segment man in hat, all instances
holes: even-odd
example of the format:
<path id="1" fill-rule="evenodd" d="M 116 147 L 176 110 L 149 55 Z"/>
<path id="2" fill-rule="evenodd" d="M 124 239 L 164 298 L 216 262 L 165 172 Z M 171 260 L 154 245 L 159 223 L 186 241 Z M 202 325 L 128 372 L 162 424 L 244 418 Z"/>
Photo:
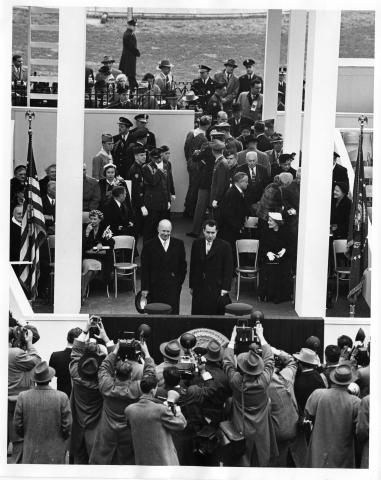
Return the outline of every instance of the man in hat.
<path id="1" fill-rule="evenodd" d="M 133 125 L 129 119 L 125 117 L 119 117 L 118 123 L 118 127 L 119 133 L 113 137 L 114 144 L 112 154 L 114 162 L 117 168 L 118 174 L 125 178 L 129 168 L 128 163 L 129 163 L 128 148 L 132 141 L 131 137 L 132 137 L 130 129 Z"/>
<path id="2" fill-rule="evenodd" d="M 285 76 L 286 78 L 287 67 L 285 66 L 280 66 L 279 69 L 278 93 L 278 105 L 277 110 L 280 111 L 284 111 L 285 109 L 285 103 L 286 87 Z"/>
<path id="3" fill-rule="evenodd" d="M 35 367 L 32 378 L 37 385 L 31 389 L 20 393 L 17 399 L 14 416 L 14 424 L 16 433 L 24 438 L 21 464 L 65 464 L 66 441 L 70 434 L 72 421 L 69 399 L 65 393 L 55 390 L 48 385 L 55 374 L 55 370 L 48 366 L 47 362 L 42 361 Z"/>
<path id="4" fill-rule="evenodd" d="M 312 468 L 355 468 L 355 430 L 357 421 L 360 399 L 348 391 L 348 386 L 355 380 L 350 362 L 344 362 L 337 366 L 330 374 L 332 384 L 330 389 L 316 389 L 308 398 L 305 408 L 305 416 L 313 421 L 313 427 L 305 466 Z"/>
<path id="5" fill-rule="evenodd" d="M 97 209 L 100 203 L 101 198 L 101 194 L 99 185 L 97 179 L 87 176 L 87 167 L 85 163 L 83 166 L 83 212 L 88 212 L 94 209 Z"/>
<path id="6" fill-rule="evenodd" d="M 212 116 L 213 120 L 216 121 L 217 115 L 224 107 L 223 99 L 226 97 L 227 91 L 227 87 L 225 82 L 220 82 L 222 83 L 215 82 L 214 87 L 214 93 L 209 99 L 206 105 L 206 113 Z"/>
<path id="7" fill-rule="evenodd" d="M 338 159 L 340 159 L 340 155 L 336 152 L 333 152 L 333 162 L 332 183 L 332 192 L 336 183 L 341 182 L 347 184 L 349 188 L 349 182 L 347 169 L 338 163 Z"/>
<path id="8" fill-rule="evenodd" d="M 110 75 L 107 81 L 110 82 L 110 81 L 115 82 L 116 77 L 120 74 L 122 73 L 120 69 L 113 68 L 113 63 L 114 65 L 115 61 L 112 56 L 106 54 L 101 62 L 104 66 L 108 67 L 110 71 Z"/>
<path id="9" fill-rule="evenodd" d="M 123 48 L 121 57 L 119 65 L 119 69 L 128 77 L 128 81 L 130 89 L 132 90 L 138 87 L 136 79 L 136 58 L 140 56 L 140 52 L 137 47 L 137 42 L 135 34 L 136 24 L 137 23 L 135 19 L 132 19 L 127 22 L 127 28 L 123 36 Z"/>
<path id="10" fill-rule="evenodd" d="M 132 147 L 135 160 L 128 173 L 127 179 L 131 180 L 131 201 L 132 207 L 135 213 L 135 240 L 137 241 L 143 230 L 144 218 L 148 215 L 148 211 L 144 204 L 144 193 L 145 189 L 142 168 L 146 161 L 146 151 L 143 145 L 136 145 Z"/>
<path id="11" fill-rule="evenodd" d="M 135 127 L 129 132 L 133 133 L 139 128 L 143 128 L 143 127 L 147 129 L 147 139 L 146 144 L 147 148 L 149 151 L 154 148 L 156 148 L 156 138 L 153 132 L 152 132 L 148 129 L 149 115 L 147 114 L 141 113 L 143 114 L 139 114 L 134 117 L 135 123 Z"/>
<path id="12" fill-rule="evenodd" d="M 192 315 L 216 315 L 218 310 L 218 301 L 221 296 L 225 295 L 229 292 L 231 285 L 233 270 L 233 264 L 231 248 L 227 242 L 217 237 L 217 224 L 215 220 L 206 220 L 203 227 L 203 238 L 195 239 L 192 245 L 190 264 L 189 283 L 190 290 L 192 297 Z"/>
<path id="13" fill-rule="evenodd" d="M 219 72 L 214 75 L 214 81 L 217 83 L 225 83 L 227 87 L 227 91 L 226 96 L 222 98 L 223 110 L 229 113 L 231 112 L 231 106 L 233 102 L 237 97 L 239 90 L 239 81 L 238 77 L 234 75 L 234 69 L 238 66 L 234 59 L 229 59 L 224 63 L 225 69 Z"/>
<path id="14" fill-rule="evenodd" d="M 159 222 L 164 219 L 169 219 L 171 203 L 171 184 L 173 187 L 173 182 L 171 164 L 162 157 L 162 150 L 154 148 L 150 153 L 150 162 L 145 164 L 142 169 L 145 189 L 144 200 L 144 204 L 148 211 L 148 213 L 143 230 L 143 241 L 145 242 L 154 237 Z"/>
<path id="15" fill-rule="evenodd" d="M 92 177 L 98 180 L 103 177 L 103 169 L 105 165 L 110 163 L 113 164 L 113 159 L 112 152 L 114 144 L 112 135 L 103 133 L 101 137 L 102 143 L 102 147 L 100 151 L 93 157 L 92 164 Z"/>
<path id="16" fill-rule="evenodd" d="M 181 105 L 178 101 L 178 97 L 176 91 L 174 90 L 170 90 L 172 91 L 169 91 L 165 98 L 165 102 L 164 104 L 160 106 L 160 110 L 171 110 L 171 111 L 175 110 L 179 110 L 183 109 Z"/>
<path id="17" fill-rule="evenodd" d="M 158 66 L 158 72 L 155 76 L 155 83 L 160 89 L 162 95 L 166 95 L 169 91 L 173 90 L 174 82 L 174 78 L 171 69 L 175 66 L 168 60 L 161 60 Z"/>
<path id="18" fill-rule="evenodd" d="M 269 137 L 271 148 L 265 152 L 267 155 L 271 165 L 274 164 L 279 164 L 279 157 L 283 152 L 283 139 L 282 135 L 278 133 L 274 133 L 273 135 Z"/>
<path id="19" fill-rule="evenodd" d="M 242 151 L 243 149 L 242 143 L 231 135 L 231 127 L 229 123 L 227 122 L 222 122 L 224 123 L 219 123 L 214 126 L 215 129 L 220 132 L 220 131 L 224 133 L 225 143 L 227 149 L 235 153 Z"/>
<path id="20" fill-rule="evenodd" d="M 258 120 L 262 120 L 263 98 L 263 94 L 260 93 L 262 88 L 262 82 L 258 79 L 253 79 L 250 84 L 250 90 L 246 92 L 241 92 L 238 97 L 237 102 L 241 105 L 242 109 L 242 116 L 249 119 L 253 122 Z"/>
<path id="21" fill-rule="evenodd" d="M 248 92 L 250 89 L 251 81 L 254 79 L 258 79 L 260 80 L 262 85 L 263 85 L 263 79 L 259 76 L 254 73 L 254 69 L 255 61 L 256 60 L 248 58 L 243 61 L 243 66 L 244 66 L 246 70 L 246 74 L 240 76 L 239 79 L 239 90 L 238 95 L 242 92 Z"/>
<path id="22" fill-rule="evenodd" d="M 193 80 L 191 85 L 191 89 L 199 98 L 199 103 L 203 111 L 207 111 L 206 110 L 207 105 L 210 98 L 213 94 L 215 90 L 215 83 L 213 79 L 209 75 L 211 68 L 205 65 L 199 65 L 199 78 Z"/>
<path id="23" fill-rule="evenodd" d="M 149 156 L 147 146 L 147 141 L 148 129 L 144 127 L 139 127 L 130 132 L 130 138 L 129 136 L 130 142 L 128 147 L 126 150 L 126 159 L 123 170 L 124 174 L 123 177 L 128 179 L 128 173 L 131 167 L 134 162 L 135 157 L 134 156 L 134 147 L 144 148 L 146 155 L 146 161 L 148 161 Z"/>
<path id="24" fill-rule="evenodd" d="M 169 220 L 164 219 L 160 221 L 157 228 L 158 236 L 149 240 L 144 244 L 141 257 L 141 280 L 142 296 L 150 295 L 151 302 L 165 303 L 172 307 L 172 314 L 179 315 L 180 297 L 182 285 L 185 279 L 187 264 L 185 258 L 185 249 L 183 241 L 171 236 L 172 225 Z"/>
<path id="25" fill-rule="evenodd" d="M 237 138 L 240 134 L 242 125 L 247 124 L 246 122 L 242 120 L 242 109 L 241 105 L 236 102 L 232 104 L 232 115 L 228 120 L 228 122 L 231 128 L 230 130 L 233 137 Z"/>
<path id="26" fill-rule="evenodd" d="M 159 348 L 161 353 L 163 357 L 163 362 L 156 366 L 156 376 L 158 380 L 158 387 L 162 387 L 164 384 L 164 380 L 163 373 L 166 368 L 176 366 L 180 358 L 182 350 L 181 351 L 181 346 L 178 340 L 176 339 L 170 341 L 161 343 Z"/>
<path id="27" fill-rule="evenodd" d="M 115 346 L 113 341 L 109 339 L 105 330 L 102 322 L 98 323 L 99 338 L 103 343 L 97 343 L 96 339 L 90 336 L 91 329 L 93 328 L 92 317 L 87 320 L 86 325 L 80 335 L 74 340 L 71 355 L 71 361 L 69 366 L 72 383 L 71 410 L 72 408 L 73 421 L 70 451 L 75 464 L 88 464 L 91 451 L 93 447 L 97 428 L 102 413 L 103 399 L 99 390 L 98 377 L 98 371 L 100 365 L 108 353 L 112 352 Z"/>
<path id="28" fill-rule="evenodd" d="M 296 171 L 295 169 L 291 167 L 291 163 L 292 159 L 290 154 L 281 153 L 278 158 L 279 164 L 275 163 L 271 165 L 271 176 L 272 180 L 276 175 L 282 174 L 280 173 L 285 172 L 291 173 L 294 179 L 295 179 L 296 175 Z"/>
<path id="29" fill-rule="evenodd" d="M 254 124 L 254 134 L 257 138 L 257 149 L 262 152 L 265 152 L 271 149 L 272 145 L 268 137 L 266 136 L 265 131 L 265 126 L 264 122 L 260 121 L 256 121 Z"/>

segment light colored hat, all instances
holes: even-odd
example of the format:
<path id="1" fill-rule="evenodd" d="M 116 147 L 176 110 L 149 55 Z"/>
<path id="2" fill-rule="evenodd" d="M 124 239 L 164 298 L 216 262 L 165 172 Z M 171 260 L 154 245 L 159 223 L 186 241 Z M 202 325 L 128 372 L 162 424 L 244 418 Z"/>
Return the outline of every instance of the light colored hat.
<path id="1" fill-rule="evenodd" d="M 268 214 L 270 218 L 271 218 L 276 221 L 281 221 L 283 220 L 282 215 L 281 213 L 277 212 L 269 212 Z"/>
<path id="2" fill-rule="evenodd" d="M 113 136 L 110 134 L 102 134 L 101 139 L 102 143 L 111 142 L 113 142 Z"/>
<path id="3" fill-rule="evenodd" d="M 188 92 L 182 97 L 182 101 L 194 101 L 198 99 L 199 98 L 196 94 L 195 96 L 194 90 L 193 92 L 192 90 Z"/>
<path id="4" fill-rule="evenodd" d="M 301 348 L 300 352 L 293 355 L 296 359 L 304 363 L 312 365 L 318 365 L 319 361 L 318 357 L 314 351 L 308 348 Z"/>

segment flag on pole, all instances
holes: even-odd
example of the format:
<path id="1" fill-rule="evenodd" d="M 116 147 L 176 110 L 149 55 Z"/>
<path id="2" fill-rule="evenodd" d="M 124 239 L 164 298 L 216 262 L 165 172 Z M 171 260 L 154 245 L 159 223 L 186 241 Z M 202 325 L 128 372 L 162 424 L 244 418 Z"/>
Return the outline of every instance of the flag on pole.
<path id="1" fill-rule="evenodd" d="M 34 160 L 32 144 L 32 133 L 29 129 L 29 137 L 27 161 L 27 184 L 25 194 L 25 200 L 23 206 L 23 214 L 21 230 L 21 238 L 20 261 L 32 262 L 29 265 L 21 266 L 20 282 L 29 293 L 32 300 L 36 299 L 38 281 L 40 270 L 40 260 L 39 249 L 46 237 L 45 222 L 44 218 L 39 184 Z"/>
<path id="2" fill-rule="evenodd" d="M 348 244 L 351 262 L 350 265 L 349 291 L 347 298 L 351 304 L 356 304 L 358 296 L 361 292 L 364 279 L 364 273 L 368 266 L 368 218 L 367 213 L 366 190 L 364 179 L 363 145 L 363 134 L 361 128 L 356 165 L 353 193 L 353 199 L 350 216 L 350 221 L 348 237 Z"/>

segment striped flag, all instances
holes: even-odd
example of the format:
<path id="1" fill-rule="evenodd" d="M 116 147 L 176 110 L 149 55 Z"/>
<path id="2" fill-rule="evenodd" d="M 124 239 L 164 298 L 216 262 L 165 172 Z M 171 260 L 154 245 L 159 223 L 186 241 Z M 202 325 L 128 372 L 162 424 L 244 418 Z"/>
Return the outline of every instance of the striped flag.
<path id="1" fill-rule="evenodd" d="M 349 230 L 348 237 L 348 242 L 351 264 L 350 268 L 349 291 L 347 298 L 351 304 L 356 304 L 358 296 L 361 292 L 364 279 L 364 273 L 368 266 L 368 224 L 366 190 L 364 179 L 364 173 L 363 152 L 362 139 L 363 135 L 361 131 L 359 142 L 353 191 L 353 201 L 351 209 Z"/>
<path id="2" fill-rule="evenodd" d="M 31 265 L 21 266 L 20 282 L 29 293 L 32 300 L 36 299 L 40 262 L 39 247 L 45 241 L 46 237 L 45 223 L 38 179 L 34 160 L 32 144 L 32 132 L 29 130 L 29 138 L 27 162 L 27 178 L 28 182 L 26 187 L 21 230 L 21 238 L 20 261 L 26 261 L 31 262 Z"/>

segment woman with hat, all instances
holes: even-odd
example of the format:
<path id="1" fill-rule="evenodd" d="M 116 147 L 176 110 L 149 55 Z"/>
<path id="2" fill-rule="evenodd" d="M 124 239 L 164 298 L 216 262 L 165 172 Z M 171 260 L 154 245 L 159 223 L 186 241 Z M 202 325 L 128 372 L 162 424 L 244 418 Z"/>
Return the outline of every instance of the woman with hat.
<path id="1" fill-rule="evenodd" d="M 103 177 L 99 181 L 99 186 L 101 193 L 101 197 L 100 208 L 104 209 L 103 208 L 106 203 L 111 199 L 112 195 L 112 189 L 116 186 L 123 186 L 127 190 L 127 186 L 124 180 L 121 176 L 116 176 L 116 165 L 112 163 L 107 163 L 103 168 Z"/>
<path id="2" fill-rule="evenodd" d="M 290 300 L 292 288 L 291 281 L 291 266 L 290 255 L 292 248 L 288 231 L 283 226 L 283 220 L 281 212 L 268 212 L 268 224 L 267 228 L 262 228 L 260 234 L 258 256 L 259 274 L 258 299 L 266 301 L 271 301 L 278 303 L 285 301 Z"/>
<path id="3" fill-rule="evenodd" d="M 66 394 L 49 386 L 51 380 L 55 374 L 55 370 L 49 366 L 45 360 L 36 365 L 32 378 L 36 384 L 34 388 L 20 393 L 17 400 L 14 417 L 14 424 L 17 434 L 24 438 L 21 464 L 65 464 L 66 440 L 70 434 L 72 422 L 72 418 L 69 400 Z"/>
<path id="4" fill-rule="evenodd" d="M 223 357 L 223 367 L 233 392 L 232 399 L 231 420 L 236 430 L 243 433 L 246 441 L 246 449 L 239 466 L 252 466 L 267 467 L 271 458 L 278 455 L 274 429 L 271 418 L 270 400 L 268 394 L 268 390 L 274 369 L 274 357 L 271 349 L 264 337 L 262 324 L 257 324 L 256 333 L 261 344 L 262 356 L 258 352 L 256 346 L 252 344 L 247 352 L 241 353 L 235 360 L 234 349 L 236 334 L 236 326 L 234 326 L 231 338 Z"/>
<path id="5" fill-rule="evenodd" d="M 352 205 L 352 201 L 348 197 L 348 185 L 343 182 L 337 182 L 334 187 L 331 208 L 330 228 L 333 235 L 333 239 L 346 239 L 348 235 L 350 217 L 350 213 Z"/>

